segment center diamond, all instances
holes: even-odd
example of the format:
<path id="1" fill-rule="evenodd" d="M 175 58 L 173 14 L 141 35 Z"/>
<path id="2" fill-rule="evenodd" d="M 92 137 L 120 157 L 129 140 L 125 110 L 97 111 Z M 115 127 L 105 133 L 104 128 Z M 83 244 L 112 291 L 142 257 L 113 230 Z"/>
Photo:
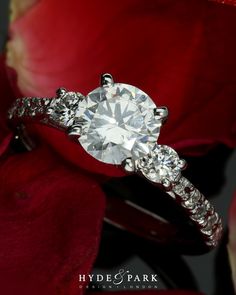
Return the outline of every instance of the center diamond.
<path id="1" fill-rule="evenodd" d="M 84 149 L 95 158 L 106 163 L 117 164 L 121 164 L 123 160 L 129 157 L 136 159 L 149 153 L 155 145 L 158 137 L 161 123 L 154 116 L 155 105 L 148 95 L 134 86 L 118 83 L 112 85 L 100 87 L 88 94 L 85 101 L 85 106 L 81 105 L 80 114 L 76 116 L 76 120 L 82 124 L 82 133 L 79 140 Z M 81 109 L 84 110 L 81 115 Z"/>

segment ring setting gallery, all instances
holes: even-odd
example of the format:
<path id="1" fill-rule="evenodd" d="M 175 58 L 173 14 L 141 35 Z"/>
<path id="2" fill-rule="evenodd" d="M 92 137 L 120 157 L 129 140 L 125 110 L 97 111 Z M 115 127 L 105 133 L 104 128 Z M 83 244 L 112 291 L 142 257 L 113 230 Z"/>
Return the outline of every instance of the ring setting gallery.
<path id="1" fill-rule="evenodd" d="M 185 211 L 199 232 L 205 245 L 210 248 L 216 246 L 222 234 L 222 225 L 221 220 L 210 203 L 186 178 L 182 176 L 181 171 L 186 168 L 186 160 L 180 159 L 176 151 L 167 145 L 159 145 L 157 141 L 161 127 L 168 117 L 168 111 L 166 107 L 157 107 L 149 96 L 144 92 L 136 87 L 126 84 L 114 82 L 111 74 L 103 74 L 101 78 L 101 87 L 97 88 L 85 96 L 77 92 L 69 92 L 62 88 L 58 88 L 55 98 L 47 98 L 27 97 L 16 100 L 9 112 L 9 119 L 17 124 L 21 122 L 35 121 L 63 130 L 84 148 L 86 152 L 99 161 L 109 164 L 121 165 L 127 173 L 137 173 L 162 189 L 178 203 Z"/>

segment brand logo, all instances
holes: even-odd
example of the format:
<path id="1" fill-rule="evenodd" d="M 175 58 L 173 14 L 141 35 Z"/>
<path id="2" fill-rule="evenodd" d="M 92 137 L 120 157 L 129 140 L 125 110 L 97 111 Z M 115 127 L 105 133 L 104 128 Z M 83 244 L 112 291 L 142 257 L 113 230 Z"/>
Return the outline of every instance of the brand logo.
<path id="1" fill-rule="evenodd" d="M 113 274 L 111 273 L 97 273 L 85 275 L 86 274 L 80 274 L 78 279 L 79 281 L 80 287 L 86 286 L 86 288 L 99 289 L 153 289 L 157 289 L 158 278 L 156 274 L 141 274 L 143 275 L 133 273 L 128 270 L 120 269 L 119 271 Z"/>

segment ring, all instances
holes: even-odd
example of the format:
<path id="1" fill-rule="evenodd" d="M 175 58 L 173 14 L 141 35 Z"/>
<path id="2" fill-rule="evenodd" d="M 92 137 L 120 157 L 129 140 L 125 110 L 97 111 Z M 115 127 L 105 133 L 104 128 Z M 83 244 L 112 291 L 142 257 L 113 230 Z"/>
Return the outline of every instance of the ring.
<path id="1" fill-rule="evenodd" d="M 120 165 L 128 173 L 137 173 L 167 193 L 184 210 L 190 221 L 198 231 L 200 237 L 207 248 L 214 248 L 218 243 L 222 234 L 222 221 L 210 203 L 181 173 L 186 167 L 186 161 L 180 158 L 174 149 L 166 145 L 159 145 L 157 141 L 161 128 L 168 116 L 168 109 L 164 107 L 157 107 L 152 100 L 146 93 L 134 86 L 122 83 L 115 83 L 111 74 L 102 74 L 101 79 L 101 86 L 92 91 L 86 96 L 78 92 L 70 92 L 63 88 L 58 89 L 54 98 L 27 97 L 16 100 L 9 111 L 9 119 L 16 124 L 33 121 L 48 125 L 64 131 L 70 137 L 81 145 L 87 153 L 99 161 L 108 164 Z"/>

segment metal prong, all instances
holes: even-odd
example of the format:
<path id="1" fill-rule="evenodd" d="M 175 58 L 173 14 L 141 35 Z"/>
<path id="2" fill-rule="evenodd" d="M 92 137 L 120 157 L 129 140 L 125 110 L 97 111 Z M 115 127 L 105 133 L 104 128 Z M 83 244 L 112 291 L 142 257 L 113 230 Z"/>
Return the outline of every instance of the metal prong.
<path id="1" fill-rule="evenodd" d="M 71 126 L 67 129 L 67 133 L 70 138 L 71 139 L 75 141 L 80 137 L 82 130 L 81 126 L 77 125 L 73 125 Z"/>
<path id="2" fill-rule="evenodd" d="M 108 73 L 105 73 L 101 75 L 101 85 L 104 86 L 109 86 L 115 83 L 114 82 L 112 75 Z"/>
<path id="3" fill-rule="evenodd" d="M 186 169 L 187 165 L 187 164 L 186 160 L 182 159 L 180 159 L 178 163 L 178 167 L 182 170 Z"/>
<path id="4" fill-rule="evenodd" d="M 133 158 L 127 158 L 121 163 L 123 164 L 121 164 L 123 168 L 125 171 L 130 173 L 135 171 L 135 167 L 134 162 L 132 159 Z"/>
<path id="5" fill-rule="evenodd" d="M 61 87 L 57 89 L 56 92 L 56 96 L 59 97 L 63 96 L 67 91 L 65 88 Z"/>
<path id="6" fill-rule="evenodd" d="M 161 183 L 167 192 L 168 191 L 172 189 L 172 183 L 167 179 L 163 179 Z"/>
<path id="7" fill-rule="evenodd" d="M 154 115 L 157 120 L 161 120 L 163 124 L 167 119 L 168 117 L 168 108 L 164 106 L 160 107 L 158 107 L 154 109 Z"/>

